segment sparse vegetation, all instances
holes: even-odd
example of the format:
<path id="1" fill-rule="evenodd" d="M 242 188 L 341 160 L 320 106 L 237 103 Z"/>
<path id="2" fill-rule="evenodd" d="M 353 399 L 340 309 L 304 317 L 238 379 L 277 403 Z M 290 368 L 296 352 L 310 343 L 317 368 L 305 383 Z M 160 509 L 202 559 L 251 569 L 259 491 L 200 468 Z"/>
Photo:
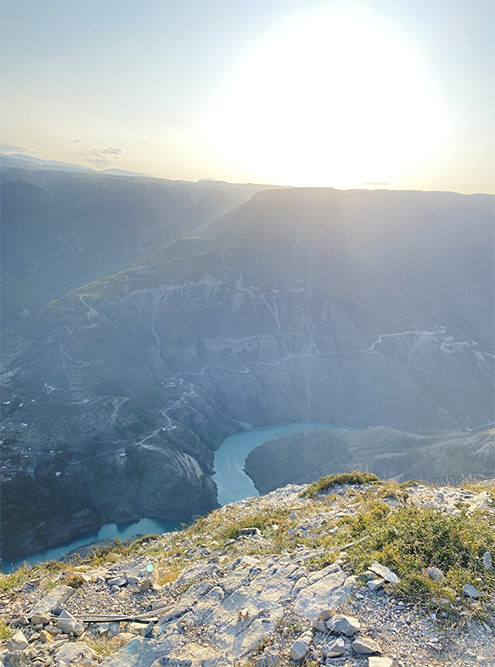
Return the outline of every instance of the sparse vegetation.
<path id="1" fill-rule="evenodd" d="M 31 571 L 28 566 L 24 566 L 19 568 L 13 572 L 9 574 L 0 574 L 0 590 L 6 592 L 10 592 L 15 588 L 21 586 L 28 580 L 31 575 Z"/>
<path id="2" fill-rule="evenodd" d="M 357 471 L 349 473 L 334 474 L 323 477 L 309 485 L 300 495 L 307 498 L 314 498 L 318 493 L 323 493 L 334 486 L 341 485 L 346 485 L 350 484 L 355 485 L 359 485 L 370 484 L 380 482 L 380 479 L 375 475 L 371 473 L 365 473 Z"/>
<path id="3" fill-rule="evenodd" d="M 93 639 L 86 638 L 85 641 L 88 646 L 95 651 L 98 655 L 103 657 L 107 657 L 111 655 L 119 648 L 119 644 L 115 643 L 112 644 L 110 637 L 103 635 L 95 635 Z"/>
<path id="4" fill-rule="evenodd" d="M 0 641 L 8 640 L 13 634 L 13 632 L 3 620 L 0 620 Z"/>

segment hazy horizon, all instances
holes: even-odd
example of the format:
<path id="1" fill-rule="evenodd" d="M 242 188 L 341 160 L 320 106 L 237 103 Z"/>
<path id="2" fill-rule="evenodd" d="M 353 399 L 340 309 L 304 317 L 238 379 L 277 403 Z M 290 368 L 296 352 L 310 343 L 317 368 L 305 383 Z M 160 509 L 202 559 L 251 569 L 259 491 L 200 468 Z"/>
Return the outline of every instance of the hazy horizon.
<path id="1" fill-rule="evenodd" d="M 417 0 L 362 0 L 351 4 L 338 0 L 234 2 L 215 0 L 177 2 L 8 0 L 1 3 L 2 61 L 2 105 L 1 150 L 100 169 L 121 169 L 169 179 L 195 181 L 205 179 L 293 186 L 443 190 L 465 193 L 495 193 L 495 131 L 493 121 L 495 93 L 495 3 L 483 0 Z"/>

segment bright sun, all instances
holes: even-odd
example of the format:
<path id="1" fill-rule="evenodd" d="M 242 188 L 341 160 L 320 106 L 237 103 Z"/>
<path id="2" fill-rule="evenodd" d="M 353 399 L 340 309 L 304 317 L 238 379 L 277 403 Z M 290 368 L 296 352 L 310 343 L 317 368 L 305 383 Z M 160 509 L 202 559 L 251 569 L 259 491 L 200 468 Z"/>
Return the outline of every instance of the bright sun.
<path id="1" fill-rule="evenodd" d="M 216 100 L 206 120 L 206 128 L 219 161 L 226 163 L 237 174 L 256 174 L 260 181 L 296 185 L 355 187 L 367 182 L 390 182 L 420 164 L 425 164 L 436 151 L 446 128 L 445 118 L 433 89 L 420 65 L 405 44 L 389 30 L 364 17 L 340 14 L 315 17 L 297 22 L 256 49 Z"/>

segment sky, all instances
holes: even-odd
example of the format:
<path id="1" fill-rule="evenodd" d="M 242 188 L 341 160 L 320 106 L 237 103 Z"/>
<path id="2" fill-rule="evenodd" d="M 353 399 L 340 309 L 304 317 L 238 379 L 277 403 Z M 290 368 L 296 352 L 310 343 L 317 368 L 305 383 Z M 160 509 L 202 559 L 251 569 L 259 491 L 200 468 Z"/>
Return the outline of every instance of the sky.
<path id="1" fill-rule="evenodd" d="M 119 168 L 164 178 L 195 181 L 206 178 L 230 181 L 318 187 L 443 190 L 495 193 L 495 0 L 3 0 L 0 5 L 1 53 L 1 82 L 0 151 L 68 162 L 98 169 Z"/>

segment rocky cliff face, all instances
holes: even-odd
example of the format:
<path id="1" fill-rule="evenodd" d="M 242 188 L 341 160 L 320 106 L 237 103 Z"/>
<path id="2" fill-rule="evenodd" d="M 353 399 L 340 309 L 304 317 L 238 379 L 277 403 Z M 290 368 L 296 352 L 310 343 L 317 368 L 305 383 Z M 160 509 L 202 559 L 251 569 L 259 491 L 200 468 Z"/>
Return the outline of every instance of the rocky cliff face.
<path id="1" fill-rule="evenodd" d="M 64 498 L 67 515 L 88 508 L 98 523 L 146 515 L 181 519 L 215 507 L 215 490 L 211 478 L 213 453 L 225 436 L 247 425 L 310 419 L 361 427 L 382 425 L 412 431 L 474 428 L 493 421 L 492 279 L 486 280 L 493 257 L 490 200 L 435 193 L 346 193 L 298 190 L 263 193 L 210 227 L 200 238 L 185 240 L 143 258 L 140 264 L 73 292 L 43 310 L 14 324 L 6 334 L 4 350 L 4 442 L 13 467 L 23 474 L 24 493 L 43 500 L 44 513 L 57 525 L 57 507 Z M 25 548 L 53 538 L 34 530 L 38 519 L 26 519 L 26 528 L 15 540 Z M 20 481 L 12 478 L 7 500 L 15 506 Z"/>

